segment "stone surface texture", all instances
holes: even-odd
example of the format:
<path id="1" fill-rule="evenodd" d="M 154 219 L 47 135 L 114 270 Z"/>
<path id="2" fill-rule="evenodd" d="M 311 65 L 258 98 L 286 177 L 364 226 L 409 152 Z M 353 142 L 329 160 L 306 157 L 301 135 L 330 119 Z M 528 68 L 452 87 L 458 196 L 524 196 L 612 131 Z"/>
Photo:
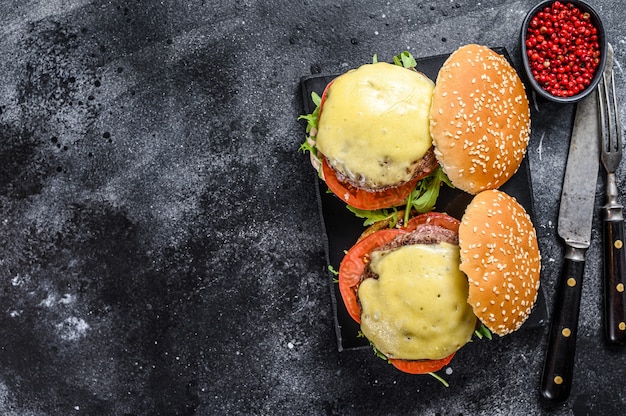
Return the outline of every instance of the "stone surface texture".
<path id="1" fill-rule="evenodd" d="M 334 74 L 370 61 L 375 52 L 381 61 L 407 49 L 417 58 L 449 53 L 467 42 L 506 48 L 520 69 L 518 38 L 522 20 L 535 1 L 435 0 L 431 1 L 195 0 L 146 1 L 98 0 L 5 0 L 0 3 L 0 337 L 0 414 L 10 416 L 86 415 L 597 415 L 626 413 L 626 350 L 605 345 L 602 334 L 601 216 L 595 218 L 582 299 L 574 387 L 566 403 L 550 404 L 539 398 L 539 379 L 546 345 L 548 322 L 490 342 L 475 342 L 462 349 L 442 374 L 451 385 L 447 388 L 431 377 L 402 374 L 367 350 L 337 351 L 315 177 L 306 155 L 297 150 L 304 137 L 300 78 L 312 74 Z M 543 258 L 542 287 L 551 310 L 563 249 L 555 227 L 574 106 L 553 105 L 530 94 L 533 122 L 529 152 L 537 227 Z M 588 0 L 603 17 L 609 38 L 615 47 L 615 67 L 622 119 L 626 120 L 626 77 L 621 66 L 626 62 L 625 8 L 620 0 Z M 603 203 L 604 174 L 600 171 L 597 204 Z M 617 178 L 626 196 L 625 172 L 620 168 Z"/>

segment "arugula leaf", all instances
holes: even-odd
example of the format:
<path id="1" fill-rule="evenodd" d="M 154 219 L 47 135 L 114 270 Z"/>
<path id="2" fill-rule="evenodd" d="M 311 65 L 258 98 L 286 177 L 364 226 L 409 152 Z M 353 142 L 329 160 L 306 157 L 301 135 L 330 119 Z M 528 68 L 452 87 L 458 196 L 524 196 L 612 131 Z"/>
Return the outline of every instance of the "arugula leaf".
<path id="1" fill-rule="evenodd" d="M 439 195 L 441 184 L 443 183 L 452 188 L 453 186 L 448 178 L 439 165 L 432 173 L 418 182 L 414 190 L 409 194 L 405 208 L 404 223 L 408 223 L 411 210 L 421 213 L 432 211 Z M 346 205 L 347 209 L 354 213 L 357 217 L 366 219 L 362 225 L 367 226 L 383 220 L 390 220 L 390 228 L 396 226 L 398 219 L 398 211 L 396 208 L 376 210 L 365 210 L 359 209 Z"/>
<path id="2" fill-rule="evenodd" d="M 365 220 L 363 224 L 365 226 L 373 225 L 374 223 L 385 220 L 389 220 L 390 222 L 389 227 L 391 228 L 395 226 L 398 220 L 398 213 L 396 208 L 393 208 L 391 211 L 387 209 L 375 210 L 366 210 L 355 208 L 349 205 L 346 205 L 347 209 L 354 213 L 358 218 L 364 218 Z"/>
<path id="3" fill-rule="evenodd" d="M 321 96 L 319 96 L 316 92 L 312 92 L 312 95 L 311 93 L 313 103 L 315 104 L 317 109 L 319 109 L 319 107 L 321 104 Z"/>
<path id="4" fill-rule="evenodd" d="M 368 338 L 368 341 L 373 350 L 374 354 L 378 357 L 390 363 L 390 362 L 387 356 L 386 356 L 376 348 L 376 347 Z M 365 336 L 362 331 L 359 330 L 357 333 L 357 338 L 365 338 Z"/>
<path id="5" fill-rule="evenodd" d="M 449 387 L 449 384 L 444 378 L 437 374 L 433 372 L 431 372 L 427 373 L 443 384 L 445 387 Z"/>
<path id="6" fill-rule="evenodd" d="M 441 185 L 444 183 L 448 186 L 452 188 L 454 187 L 440 166 L 438 166 L 431 174 L 419 181 L 414 190 L 412 191 L 407 199 L 405 214 L 405 223 L 407 223 L 412 208 L 419 213 L 425 213 L 433 210 L 440 192 Z"/>
<path id="7" fill-rule="evenodd" d="M 488 340 L 492 340 L 493 339 L 491 331 L 483 324 L 481 322 L 481 326 L 475 330 L 474 334 L 480 339 L 487 338 Z"/>
<path id="8" fill-rule="evenodd" d="M 315 153 L 316 150 L 315 147 L 310 144 L 307 140 L 300 145 L 299 150 L 303 152 L 307 152 Z"/>
<path id="9" fill-rule="evenodd" d="M 403 66 L 404 68 L 411 69 L 415 68 L 417 66 L 417 62 L 416 61 L 410 52 L 406 51 L 403 52 L 393 57 L 394 64 L 398 65 L 399 66 Z"/>
<path id="10" fill-rule="evenodd" d="M 304 153 L 308 152 L 321 163 L 321 160 L 317 150 L 315 140 L 318 127 L 321 102 L 321 98 L 314 90 L 311 94 L 311 98 L 316 107 L 313 112 L 309 114 L 299 116 L 297 120 L 305 120 L 307 121 L 305 141 L 300 145 L 299 150 Z M 321 169 L 318 169 L 318 176 L 322 178 L 322 173 Z"/>
<path id="11" fill-rule="evenodd" d="M 387 357 L 377 349 L 374 345 L 370 343 L 372 346 L 374 353 L 377 357 L 382 359 L 390 363 L 388 357 Z"/>
<path id="12" fill-rule="evenodd" d="M 309 134 L 313 129 L 317 130 L 318 126 L 319 116 L 321 102 L 321 98 L 314 90 L 311 94 L 312 100 L 316 107 L 312 113 L 304 115 L 299 116 L 298 119 L 299 120 L 303 119 L 307 121 L 306 133 Z"/>

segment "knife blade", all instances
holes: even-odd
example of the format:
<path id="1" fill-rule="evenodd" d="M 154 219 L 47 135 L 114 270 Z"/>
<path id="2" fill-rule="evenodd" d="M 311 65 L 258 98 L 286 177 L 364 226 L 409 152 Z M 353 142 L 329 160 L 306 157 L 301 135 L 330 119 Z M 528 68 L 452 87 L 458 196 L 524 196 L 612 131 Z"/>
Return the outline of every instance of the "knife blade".
<path id="1" fill-rule="evenodd" d="M 557 228 L 558 233 L 565 243 L 563 264 L 557 285 L 555 301 L 541 381 L 541 393 L 547 399 L 555 401 L 563 401 L 569 396 L 572 383 L 580 303 L 586 252 L 590 245 L 596 186 L 599 168 L 599 124 L 597 95 L 594 91 L 582 100 L 577 105 L 562 189 Z"/>

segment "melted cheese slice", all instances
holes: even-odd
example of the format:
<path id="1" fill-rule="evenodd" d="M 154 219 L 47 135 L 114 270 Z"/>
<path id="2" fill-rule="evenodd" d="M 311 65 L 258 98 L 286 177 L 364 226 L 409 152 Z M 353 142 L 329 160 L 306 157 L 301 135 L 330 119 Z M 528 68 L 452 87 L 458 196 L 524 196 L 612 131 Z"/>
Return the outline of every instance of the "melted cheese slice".
<path id="1" fill-rule="evenodd" d="M 381 62 L 362 66 L 337 77 L 329 89 L 319 121 L 316 144 L 320 152 L 325 155 L 330 165 L 357 184 L 376 189 L 400 184 L 409 180 L 414 176 L 416 163 L 421 159 L 432 144 L 429 127 L 429 113 L 434 85 L 432 81 L 422 74 L 396 65 Z"/>
<path id="2" fill-rule="evenodd" d="M 380 278 L 367 278 L 359 285 L 358 294 L 362 309 L 361 331 L 386 357 L 411 360 L 428 359 L 441 359 L 458 350 L 470 340 L 475 329 L 476 318 L 468 302 L 468 279 L 459 269 L 459 247 L 447 243 L 410 245 L 390 250 L 373 252 L 371 258 L 371 268 Z"/>

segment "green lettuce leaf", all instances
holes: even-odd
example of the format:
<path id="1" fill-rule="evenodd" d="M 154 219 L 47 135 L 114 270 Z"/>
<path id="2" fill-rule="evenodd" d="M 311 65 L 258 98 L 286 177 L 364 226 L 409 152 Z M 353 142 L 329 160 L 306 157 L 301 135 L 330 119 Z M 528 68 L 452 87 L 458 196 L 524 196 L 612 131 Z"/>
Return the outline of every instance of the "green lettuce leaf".
<path id="1" fill-rule="evenodd" d="M 365 220 L 363 224 L 365 226 L 369 226 L 377 222 L 385 220 L 389 220 L 390 222 L 389 227 L 392 228 L 395 226 L 398 220 L 398 212 L 396 208 L 389 209 L 371 210 L 364 210 L 353 207 L 349 205 L 346 205 L 347 209 L 355 214 L 359 218 L 364 218 Z"/>
<path id="2" fill-rule="evenodd" d="M 312 100 L 315 105 L 315 108 L 313 112 L 309 114 L 298 116 L 298 121 L 303 119 L 307 121 L 306 132 L 309 135 L 313 129 L 314 132 L 318 127 L 321 98 L 316 92 L 312 92 L 311 95 Z"/>

